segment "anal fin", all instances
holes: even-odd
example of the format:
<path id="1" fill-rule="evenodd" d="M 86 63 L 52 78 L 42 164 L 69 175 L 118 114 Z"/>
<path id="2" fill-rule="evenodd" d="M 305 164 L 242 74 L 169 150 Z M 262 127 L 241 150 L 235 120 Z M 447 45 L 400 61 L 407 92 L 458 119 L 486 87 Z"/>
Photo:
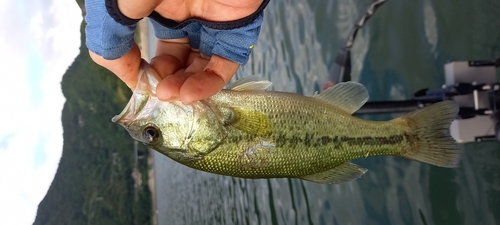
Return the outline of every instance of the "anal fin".
<path id="1" fill-rule="evenodd" d="M 367 172 L 367 169 L 357 165 L 349 162 L 346 162 L 330 170 L 310 175 L 305 176 L 300 178 L 305 180 L 314 182 L 319 183 L 325 183 L 334 184 L 341 183 L 349 181 L 356 179 L 360 177 Z"/>

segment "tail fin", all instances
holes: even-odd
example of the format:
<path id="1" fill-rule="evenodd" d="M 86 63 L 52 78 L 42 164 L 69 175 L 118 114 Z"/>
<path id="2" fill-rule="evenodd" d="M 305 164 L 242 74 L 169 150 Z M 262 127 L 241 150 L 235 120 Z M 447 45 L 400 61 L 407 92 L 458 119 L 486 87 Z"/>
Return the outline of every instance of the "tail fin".
<path id="1" fill-rule="evenodd" d="M 410 126 L 415 137 L 413 138 L 414 142 L 409 150 L 404 152 L 399 156 L 447 168 L 457 167 L 459 163 L 461 152 L 456 142 L 453 137 L 451 137 L 449 128 L 451 123 L 455 118 L 459 110 L 458 105 L 452 101 L 443 101 L 421 109 L 403 116 L 403 119 L 410 121 Z"/>

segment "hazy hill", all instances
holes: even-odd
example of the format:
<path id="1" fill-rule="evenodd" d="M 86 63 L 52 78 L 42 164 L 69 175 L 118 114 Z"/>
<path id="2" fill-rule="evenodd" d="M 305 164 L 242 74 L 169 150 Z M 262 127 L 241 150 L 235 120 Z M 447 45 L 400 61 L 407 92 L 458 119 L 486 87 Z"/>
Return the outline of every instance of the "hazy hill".
<path id="1" fill-rule="evenodd" d="M 141 173 L 142 184 L 135 189 L 132 174 L 135 164 L 135 157 L 133 149 L 133 141 L 126 131 L 118 125 L 111 122 L 111 117 L 121 112 L 128 100 L 131 93 L 129 89 L 113 74 L 92 62 L 88 55 L 88 50 L 85 45 L 84 22 L 81 27 L 81 42 L 80 53 L 64 75 L 61 85 L 66 100 L 61 117 L 64 130 L 64 143 L 62 157 L 55 177 L 46 195 L 39 205 L 35 224 L 150 224 L 151 218 L 151 194 L 147 185 L 147 163 L 145 159 L 139 160 L 137 167 Z M 143 145 L 139 145 L 139 151 L 147 155 L 147 150 Z M 83 7 L 83 1 L 77 1 L 79 5 Z"/>

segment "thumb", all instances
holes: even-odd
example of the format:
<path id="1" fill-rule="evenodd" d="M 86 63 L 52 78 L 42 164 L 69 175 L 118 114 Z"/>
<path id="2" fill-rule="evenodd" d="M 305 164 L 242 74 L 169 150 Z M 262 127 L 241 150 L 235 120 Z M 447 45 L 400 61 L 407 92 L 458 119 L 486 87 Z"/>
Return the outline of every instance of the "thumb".
<path id="1" fill-rule="evenodd" d="M 94 62 L 101 66 L 102 66 L 109 70 L 120 78 L 129 88 L 133 89 L 136 87 L 137 83 L 138 74 L 141 61 L 141 53 L 139 48 L 135 42 L 131 50 L 123 56 L 117 59 L 111 60 L 107 60 L 100 56 L 90 51 L 89 52 L 90 56 Z"/>

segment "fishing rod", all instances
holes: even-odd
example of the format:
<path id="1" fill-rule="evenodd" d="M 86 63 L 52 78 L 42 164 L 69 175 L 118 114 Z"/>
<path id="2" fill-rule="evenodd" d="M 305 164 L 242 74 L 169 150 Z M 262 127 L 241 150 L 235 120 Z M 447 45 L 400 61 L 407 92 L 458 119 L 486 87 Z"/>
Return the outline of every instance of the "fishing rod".
<path id="1" fill-rule="evenodd" d="M 330 74 L 331 81 L 336 81 L 336 83 L 350 81 L 351 79 L 351 50 L 358 32 L 366 23 L 369 18 L 373 16 L 375 12 L 386 0 L 377 0 L 370 4 L 361 16 L 354 25 L 349 34 L 347 38 L 344 46 L 340 48 L 339 52 L 337 53 L 333 67 L 329 74 Z"/>
<path id="2" fill-rule="evenodd" d="M 384 101 L 368 102 L 357 111 L 354 115 L 393 113 L 407 113 L 434 103 L 446 100 L 453 100 L 459 104 L 460 108 L 457 118 L 458 122 L 455 125 L 456 129 L 451 132 L 455 132 L 456 140 L 463 142 L 475 141 L 476 142 L 496 140 L 500 140 L 500 85 L 496 80 L 495 70 L 500 66 L 500 57 L 493 60 L 486 60 L 459 62 L 453 62 L 445 65 L 446 79 L 446 84 L 441 89 L 431 90 L 427 88 L 417 91 L 411 99 L 399 101 Z M 387 0 L 374 0 L 356 22 L 347 38 L 344 46 L 342 46 L 337 54 L 332 68 L 329 72 L 329 80 L 337 83 L 351 81 L 351 50 L 358 32 L 366 23 L 368 19 L 374 15 L 376 11 Z M 493 124 L 495 128 L 488 128 Z"/>

